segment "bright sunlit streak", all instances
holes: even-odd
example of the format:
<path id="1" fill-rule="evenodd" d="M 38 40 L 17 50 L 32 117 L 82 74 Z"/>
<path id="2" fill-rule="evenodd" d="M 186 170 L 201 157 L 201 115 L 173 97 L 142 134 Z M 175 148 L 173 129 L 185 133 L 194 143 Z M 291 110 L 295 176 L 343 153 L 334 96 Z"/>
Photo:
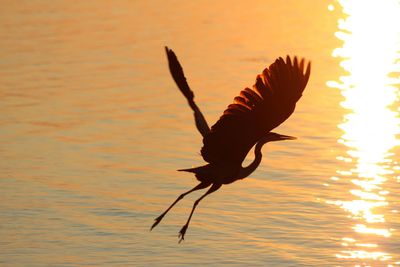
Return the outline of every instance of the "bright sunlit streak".
<path id="1" fill-rule="evenodd" d="M 338 142 L 347 146 L 347 155 L 343 155 L 337 159 L 352 165 L 351 170 L 340 170 L 336 172 L 344 177 L 350 176 L 353 189 L 348 192 L 352 195 L 350 200 L 327 201 L 338 206 L 350 213 L 352 218 L 355 222 L 352 228 L 356 234 L 360 235 L 376 236 L 377 240 L 381 238 L 390 238 L 392 230 L 386 227 L 384 214 L 379 214 L 379 209 L 389 205 L 385 195 L 391 193 L 383 186 L 393 172 L 393 167 L 390 150 L 399 144 L 397 136 L 400 132 L 400 122 L 397 110 L 393 110 L 392 105 L 399 100 L 398 94 L 400 63 L 400 1 L 394 0 L 369 0 L 365 1 L 351 0 L 337 0 L 345 16 L 338 21 L 338 31 L 334 35 L 343 42 L 343 46 L 333 51 L 332 56 L 341 59 L 340 65 L 347 75 L 339 77 L 337 81 L 331 81 L 326 84 L 331 87 L 340 89 L 344 99 L 340 106 L 350 111 L 344 117 L 343 123 L 338 126 L 344 133 Z M 358 243 L 355 235 L 352 242 L 343 242 L 347 250 L 335 255 L 339 258 L 349 258 L 370 259 L 384 261 L 391 259 L 390 254 L 380 251 L 377 244 Z M 336 9 L 332 4 L 327 7 L 331 11 Z M 369 248 L 373 250 L 359 250 L 360 247 Z"/>

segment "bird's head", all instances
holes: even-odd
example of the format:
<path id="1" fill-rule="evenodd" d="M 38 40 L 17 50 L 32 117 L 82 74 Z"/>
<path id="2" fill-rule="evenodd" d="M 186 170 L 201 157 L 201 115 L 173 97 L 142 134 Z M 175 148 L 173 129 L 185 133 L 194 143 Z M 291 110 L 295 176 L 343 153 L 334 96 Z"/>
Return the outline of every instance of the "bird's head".
<path id="1" fill-rule="evenodd" d="M 296 137 L 285 135 L 280 134 L 272 132 L 270 132 L 266 134 L 263 139 L 267 142 L 277 141 L 288 140 L 293 140 L 297 139 Z"/>

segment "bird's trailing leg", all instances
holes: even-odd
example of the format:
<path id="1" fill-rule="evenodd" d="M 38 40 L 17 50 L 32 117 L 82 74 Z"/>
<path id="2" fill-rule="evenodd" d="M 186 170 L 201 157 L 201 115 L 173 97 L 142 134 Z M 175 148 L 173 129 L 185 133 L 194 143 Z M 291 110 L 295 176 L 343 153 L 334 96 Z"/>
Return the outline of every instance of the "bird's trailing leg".
<path id="1" fill-rule="evenodd" d="M 192 189 L 182 194 L 170 205 L 168 209 L 155 219 L 155 221 L 151 227 L 150 231 L 156 226 L 158 225 L 163 218 L 174 205 L 185 196 L 190 193 L 194 191 L 203 189 L 208 187 L 209 185 L 210 187 L 210 183 L 209 183 L 202 182 Z"/>
<path id="2" fill-rule="evenodd" d="M 180 237 L 179 244 L 184 238 L 185 234 L 190 222 L 192 216 L 196 207 L 201 200 L 208 195 L 218 190 L 221 186 L 221 184 L 216 184 L 214 183 L 208 191 L 202 196 L 197 200 L 195 201 L 192 209 L 188 219 L 186 223 L 182 228 L 179 233 L 179 239 Z"/>

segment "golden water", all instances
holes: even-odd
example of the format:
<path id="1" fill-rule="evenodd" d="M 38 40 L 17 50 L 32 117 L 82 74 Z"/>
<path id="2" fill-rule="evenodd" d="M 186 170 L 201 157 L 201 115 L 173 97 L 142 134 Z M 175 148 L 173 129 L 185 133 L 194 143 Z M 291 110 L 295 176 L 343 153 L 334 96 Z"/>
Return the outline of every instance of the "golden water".
<path id="1" fill-rule="evenodd" d="M 400 266 L 400 192 L 398 91 L 399 87 L 400 5 L 397 1 L 291 1 L 89 1 L 5 1 L 0 10 L 0 170 L 0 266 L 203 266 L 207 264 L 214 266 Z M 311 80 L 294 114 L 277 132 L 299 137 L 296 141 L 272 143 L 265 146 L 263 163 L 251 177 L 222 188 L 202 201 L 195 213 L 183 244 L 178 245 L 178 231 L 186 220 L 193 202 L 201 193 L 193 193 L 179 203 L 151 233 L 149 229 L 154 220 L 178 195 L 196 184 L 194 177 L 174 170 L 203 164 L 199 153 L 201 138 L 195 128 L 189 107 L 171 79 L 163 49 L 166 44 L 175 50 L 183 66 L 198 103 L 211 126 L 239 91 L 254 82 L 255 76 L 278 56 L 299 55 L 312 60 Z"/>

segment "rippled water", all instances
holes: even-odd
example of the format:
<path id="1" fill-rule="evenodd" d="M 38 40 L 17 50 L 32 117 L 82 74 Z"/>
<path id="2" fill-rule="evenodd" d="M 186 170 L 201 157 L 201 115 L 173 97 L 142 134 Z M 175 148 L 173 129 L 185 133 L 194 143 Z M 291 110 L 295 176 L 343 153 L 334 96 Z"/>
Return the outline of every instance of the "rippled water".
<path id="1" fill-rule="evenodd" d="M 400 34 L 398 30 L 400 9 L 399 1 L 291 1 L 272 1 L 186 1 L 103 1 L 9 1 L 0 8 L 0 153 L 2 157 L 0 187 L 0 266 L 203 266 L 207 264 L 216 266 L 400 266 L 400 167 L 398 161 L 399 107 L 398 103 Z M 277 132 L 297 136 L 299 140 L 269 144 L 264 147 L 264 160 L 250 178 L 225 186 L 202 201 L 195 213 L 184 242 L 178 245 L 178 231 L 186 220 L 193 202 L 201 193 L 194 193 L 181 201 L 153 231 L 148 232 L 153 221 L 179 194 L 197 184 L 193 176 L 174 170 L 203 164 L 200 154 L 201 138 L 194 126 L 190 109 L 170 77 L 163 48 L 166 44 L 177 52 L 199 104 L 211 126 L 240 90 L 254 82 L 255 76 L 278 56 L 294 54 L 311 59 L 313 66 L 310 82 L 294 114 Z"/>

